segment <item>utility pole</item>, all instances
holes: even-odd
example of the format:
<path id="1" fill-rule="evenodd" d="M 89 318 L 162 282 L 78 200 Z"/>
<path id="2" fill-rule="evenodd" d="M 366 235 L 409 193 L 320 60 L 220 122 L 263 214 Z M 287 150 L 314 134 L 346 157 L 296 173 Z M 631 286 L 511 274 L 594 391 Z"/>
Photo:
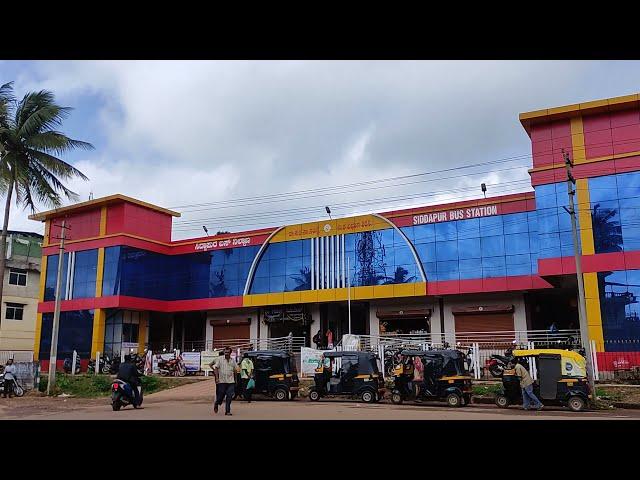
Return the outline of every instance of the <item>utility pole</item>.
<path id="1" fill-rule="evenodd" d="M 574 186 L 576 182 L 572 174 L 572 170 L 573 164 L 568 153 L 563 152 L 567 173 L 567 184 L 569 204 L 569 208 L 563 207 L 570 215 L 571 221 L 576 269 L 576 273 L 578 286 L 578 297 L 580 333 L 583 347 L 585 351 L 586 361 L 587 378 L 593 398 L 595 399 L 595 384 L 593 374 L 592 355 L 587 323 L 586 304 L 582 269 L 581 264 L 581 250 L 578 239 L 576 216 L 574 201 L 575 191 Z"/>
<path id="2" fill-rule="evenodd" d="M 61 299 L 61 280 L 64 261 L 64 246 L 66 225 L 66 221 L 63 219 L 61 227 L 61 233 L 58 260 L 58 265 L 55 295 L 55 304 L 52 331 L 48 380 L 47 389 L 47 396 L 52 392 L 55 385 L 56 375 L 57 347 L 58 339 L 59 323 Z M 44 274 L 45 272 L 40 273 Z"/>

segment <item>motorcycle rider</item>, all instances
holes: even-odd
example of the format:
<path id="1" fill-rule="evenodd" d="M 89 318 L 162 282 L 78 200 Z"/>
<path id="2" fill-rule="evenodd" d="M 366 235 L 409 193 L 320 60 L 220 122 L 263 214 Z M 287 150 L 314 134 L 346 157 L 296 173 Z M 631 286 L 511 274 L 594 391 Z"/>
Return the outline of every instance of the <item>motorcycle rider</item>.
<path id="1" fill-rule="evenodd" d="M 138 387 L 142 388 L 142 383 L 134 360 L 131 355 L 125 355 L 125 362 L 120 364 L 117 376 L 117 379 L 121 380 L 129 384 L 133 390 L 134 401 L 133 405 L 136 409 L 140 407 L 140 394 Z"/>

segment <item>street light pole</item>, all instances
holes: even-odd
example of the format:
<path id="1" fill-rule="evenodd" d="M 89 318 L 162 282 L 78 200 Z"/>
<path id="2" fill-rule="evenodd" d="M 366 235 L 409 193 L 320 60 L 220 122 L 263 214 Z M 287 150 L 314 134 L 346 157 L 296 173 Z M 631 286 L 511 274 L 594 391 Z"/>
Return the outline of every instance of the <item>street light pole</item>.
<path id="1" fill-rule="evenodd" d="M 55 295 L 55 303 L 52 330 L 52 335 L 50 353 L 48 378 L 47 389 L 47 396 L 52 392 L 55 385 L 56 377 L 57 346 L 58 340 L 59 323 L 61 299 L 61 280 L 64 261 L 64 246 L 66 225 L 66 221 L 63 219 L 61 227 L 61 233 L 58 260 L 58 264 Z"/>
<path id="2" fill-rule="evenodd" d="M 574 201 L 574 197 L 576 192 L 574 188 L 575 180 L 572 174 L 572 170 L 573 164 L 568 154 L 563 152 L 567 173 L 567 188 L 569 203 L 569 207 L 564 209 L 570 214 L 573 239 L 577 281 L 578 285 L 578 297 L 580 333 L 583 347 L 585 351 L 587 372 L 587 378 L 591 392 L 595 399 L 595 383 L 593 375 L 592 355 L 587 323 L 586 305 L 583 276 L 581 264 L 581 250 L 578 239 L 576 216 Z"/>

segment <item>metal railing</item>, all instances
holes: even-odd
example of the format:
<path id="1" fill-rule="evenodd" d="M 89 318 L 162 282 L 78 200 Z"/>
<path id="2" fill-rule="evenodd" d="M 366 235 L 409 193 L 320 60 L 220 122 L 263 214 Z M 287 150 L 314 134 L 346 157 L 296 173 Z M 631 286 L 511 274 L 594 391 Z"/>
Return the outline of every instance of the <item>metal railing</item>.
<path id="1" fill-rule="evenodd" d="M 184 342 L 184 346 L 183 351 L 188 352 L 193 351 L 197 352 L 202 351 L 221 350 L 229 346 L 233 350 L 247 351 L 250 350 L 279 350 L 286 351 L 290 353 L 299 353 L 301 348 L 305 345 L 306 337 L 286 337 L 270 338 L 253 338 L 231 339 L 204 341 Z M 151 350 L 155 353 L 160 353 L 165 350 L 169 352 L 176 348 L 180 349 L 182 342 L 176 345 L 172 348 L 169 342 L 156 342 L 148 344 L 147 348 Z"/>

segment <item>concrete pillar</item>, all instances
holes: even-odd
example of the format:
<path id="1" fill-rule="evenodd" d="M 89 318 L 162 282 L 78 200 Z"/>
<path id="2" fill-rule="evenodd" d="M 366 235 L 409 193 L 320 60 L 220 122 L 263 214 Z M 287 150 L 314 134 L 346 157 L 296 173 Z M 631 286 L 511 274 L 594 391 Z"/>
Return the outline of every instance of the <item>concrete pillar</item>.
<path id="1" fill-rule="evenodd" d="M 379 319 L 376 314 L 377 309 L 378 307 L 373 302 L 369 304 L 369 331 L 371 336 L 380 336 L 380 324 Z"/>

